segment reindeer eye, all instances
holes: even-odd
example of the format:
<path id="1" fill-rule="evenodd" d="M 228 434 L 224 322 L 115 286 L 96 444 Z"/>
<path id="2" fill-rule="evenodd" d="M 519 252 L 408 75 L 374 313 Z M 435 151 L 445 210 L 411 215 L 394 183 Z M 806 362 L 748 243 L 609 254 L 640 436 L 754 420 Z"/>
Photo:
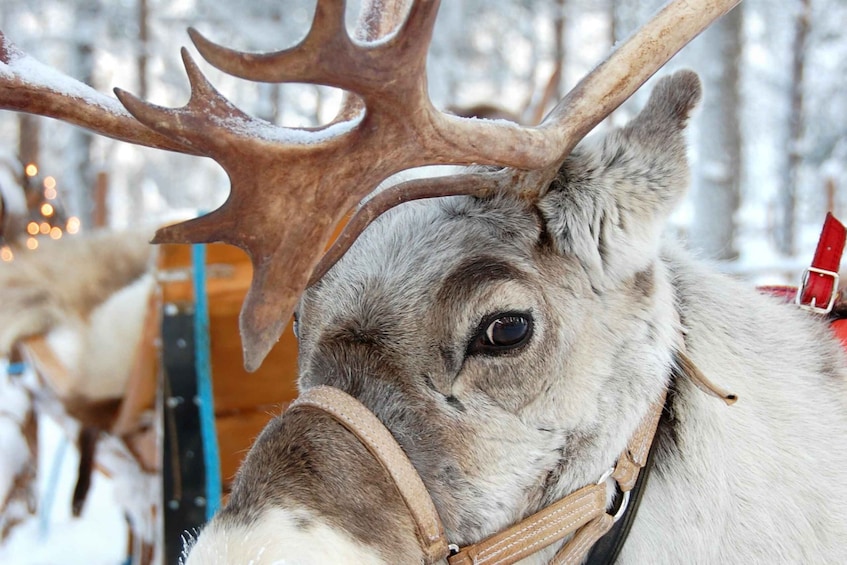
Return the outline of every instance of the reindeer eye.
<path id="1" fill-rule="evenodd" d="M 517 349 L 525 345 L 532 335 L 533 323 L 531 315 L 527 313 L 499 313 L 485 318 L 478 327 L 477 332 L 468 349 L 468 354 L 481 354 L 496 355 Z"/>

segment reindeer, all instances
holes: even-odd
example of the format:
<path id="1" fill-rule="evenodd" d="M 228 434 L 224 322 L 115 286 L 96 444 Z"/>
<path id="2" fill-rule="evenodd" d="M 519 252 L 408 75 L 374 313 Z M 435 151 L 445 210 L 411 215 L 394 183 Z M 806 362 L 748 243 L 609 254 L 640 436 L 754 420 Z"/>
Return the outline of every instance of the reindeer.
<path id="1" fill-rule="evenodd" d="M 22 389 L 30 404 L 28 417 L 21 421 L 21 432 L 31 443 L 30 460 L 15 477 L 16 490 L 0 494 L 0 524 L 6 526 L 0 532 L 4 538 L 18 518 L 14 502 L 16 498 L 28 499 L 29 512 L 34 511 L 32 488 L 37 455 L 34 410 L 49 416 L 75 438 L 80 454 L 77 479 L 71 503 L 73 516 L 81 515 L 90 486 L 97 447 L 103 434 L 112 434 L 120 441 L 107 444 L 110 453 L 120 452 L 119 457 L 111 457 L 111 471 L 121 469 L 130 483 L 149 470 L 150 462 L 133 451 L 134 441 L 147 423 L 141 421 L 141 408 L 129 415 L 126 396 L 137 392 L 130 389 L 130 383 L 153 289 L 152 256 L 148 232 L 96 233 L 42 241 L 36 252 L 16 247 L 13 261 L 0 263 L 0 357 L 11 357 L 24 349 L 39 374 L 36 379 L 16 378 L 8 386 Z"/>
<path id="2" fill-rule="evenodd" d="M 847 466 L 847 366 L 824 320 L 712 271 L 661 235 L 664 222 L 687 187 L 684 128 L 702 93 L 696 74 L 683 70 L 658 82 L 644 110 L 625 127 L 577 143 L 692 37 L 736 3 L 732 1 L 673 1 L 571 91 L 537 128 L 463 119 L 436 112 L 426 96 L 424 62 L 438 1 L 414 1 L 406 13 L 384 1 L 366 7 L 355 42 L 346 34 L 343 2 L 318 1 L 312 29 L 301 45 L 265 56 L 235 53 L 190 32 L 203 58 L 229 73 L 253 80 L 315 82 L 352 91 L 335 122 L 317 131 L 276 129 L 245 115 L 218 94 L 184 53 L 193 96 L 183 109 L 152 107 L 123 92 L 116 93 L 137 122 L 108 98 L 79 98 L 16 72 L 24 56 L 5 42 L 6 79 L 0 72 L 0 100 L 6 108 L 43 113 L 133 142 L 216 158 L 233 182 L 231 200 L 206 217 L 160 230 L 154 241 L 226 241 L 249 251 L 255 276 L 241 317 L 246 366 L 255 368 L 276 340 L 290 311 L 296 310 L 301 398 L 260 434 L 239 471 L 228 503 L 187 548 L 186 565 L 245 563 L 576 563 L 580 562 L 663 563 L 837 562 L 847 551 L 847 495 L 840 490 Z M 319 259 L 333 225 L 388 175 L 423 164 L 476 164 L 460 175 L 403 182 L 370 195 L 325 258 Z"/>

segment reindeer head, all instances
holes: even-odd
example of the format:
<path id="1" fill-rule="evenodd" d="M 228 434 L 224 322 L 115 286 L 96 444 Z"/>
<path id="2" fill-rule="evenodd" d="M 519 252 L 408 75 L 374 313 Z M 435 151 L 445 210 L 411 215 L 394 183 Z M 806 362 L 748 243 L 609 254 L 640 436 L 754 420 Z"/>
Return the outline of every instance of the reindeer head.
<path id="1" fill-rule="evenodd" d="M 39 106 L 30 93 L 45 90 L 15 73 L 20 55 L 7 44 L 0 44 L 0 60 L 11 61 L 12 72 L 0 73 L 0 99 L 8 107 L 56 115 L 132 141 L 215 157 L 233 181 L 231 200 L 207 217 L 161 230 L 156 241 L 227 241 L 248 250 L 255 266 L 254 279 L 242 315 L 246 362 L 254 368 L 272 346 L 295 303 L 299 302 L 301 388 L 327 383 L 350 393 L 374 412 L 404 448 L 429 489 L 452 541 L 466 543 L 509 523 L 595 478 L 613 461 L 665 383 L 676 336 L 673 296 L 657 244 L 663 220 L 687 185 L 683 128 L 700 92 L 697 76 L 685 71 L 659 83 L 646 109 L 628 126 L 573 150 L 578 141 L 705 26 L 731 8 L 738 0 L 676 0 L 620 47 L 565 97 L 540 126 L 532 128 L 462 119 L 436 112 L 426 96 L 425 55 L 438 1 L 414 1 L 405 20 L 389 9 L 387 19 L 364 17 L 365 30 L 357 42 L 346 35 L 343 2 L 318 2 L 313 29 L 299 47 L 269 55 L 238 54 L 213 45 L 195 33 L 191 35 L 206 60 L 235 75 L 262 81 L 308 81 L 352 91 L 336 122 L 318 132 L 276 130 L 240 112 L 220 96 L 185 57 L 193 94 L 185 108 L 170 110 L 148 106 L 121 92 L 120 99 L 148 130 L 117 109 L 106 122 L 68 112 L 67 97 Z M 225 563 L 251 557 L 258 563 L 313 551 L 279 532 L 320 533 L 351 550 L 345 554 L 397 563 L 421 562 L 410 518 L 395 489 L 362 446 L 329 417 L 298 410 L 273 421 L 259 437 L 239 473 L 230 502 L 208 528 L 192 555 L 190 563 Z M 327 258 L 317 261 L 334 224 L 379 182 L 397 171 L 421 164 L 482 164 L 463 175 L 403 183 L 379 193 L 360 208 Z M 382 215 L 400 201 L 445 196 L 425 203 L 410 203 Z M 278 186 L 290 196 L 270 195 L 266 186 Z"/>
<path id="2" fill-rule="evenodd" d="M 451 542 L 470 543 L 515 522 L 595 479 L 616 459 L 650 405 L 666 386 L 678 333 L 673 294 L 658 242 L 664 220 L 685 190 L 688 176 L 683 132 L 688 115 L 700 96 L 700 84 L 694 72 L 682 71 L 659 82 L 646 108 L 628 126 L 578 145 L 535 203 L 506 192 L 484 197 L 459 196 L 402 205 L 372 223 L 340 261 L 305 293 L 297 309 L 300 346 L 300 388 L 329 384 L 359 399 L 387 426 L 412 461 L 433 498 Z M 408 527 L 403 508 L 378 466 L 334 425 L 317 417 L 307 425 L 298 411 L 278 418 L 257 441 L 239 473 L 230 503 L 212 525 L 231 540 L 263 526 L 278 509 L 311 509 L 364 545 L 374 546 L 387 562 L 420 562 L 415 546 L 404 545 L 403 526 Z M 313 451 L 328 450 L 322 455 L 302 452 L 304 434 Z"/>

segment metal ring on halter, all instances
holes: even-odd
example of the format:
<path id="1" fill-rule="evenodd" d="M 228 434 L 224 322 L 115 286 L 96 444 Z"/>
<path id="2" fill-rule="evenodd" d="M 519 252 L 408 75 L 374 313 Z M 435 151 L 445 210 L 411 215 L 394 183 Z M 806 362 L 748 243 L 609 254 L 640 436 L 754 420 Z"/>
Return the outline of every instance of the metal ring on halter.
<path id="1" fill-rule="evenodd" d="M 622 500 L 617 510 L 613 516 L 613 522 L 617 522 L 622 517 L 628 506 L 630 500 L 631 492 L 629 491 L 621 491 L 622 495 Z M 616 467 L 613 466 L 606 470 L 597 482 L 598 485 L 605 483 L 613 474 Z"/>
<path id="2" fill-rule="evenodd" d="M 614 472 L 616 466 L 612 466 L 606 470 L 601 476 L 598 480 L 596 484 L 599 485 L 604 483 L 611 477 Z"/>

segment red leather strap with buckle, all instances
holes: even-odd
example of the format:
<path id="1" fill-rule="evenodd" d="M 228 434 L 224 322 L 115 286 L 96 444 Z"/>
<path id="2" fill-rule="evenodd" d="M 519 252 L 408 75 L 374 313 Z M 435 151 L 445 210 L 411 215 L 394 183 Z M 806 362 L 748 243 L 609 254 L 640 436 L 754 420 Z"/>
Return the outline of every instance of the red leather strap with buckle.
<path id="1" fill-rule="evenodd" d="M 798 305 L 809 307 L 816 311 L 827 312 L 831 309 L 837 290 L 838 272 L 847 234 L 847 229 L 831 213 L 827 213 L 818 244 L 811 266 L 806 272 L 797 300 Z"/>

